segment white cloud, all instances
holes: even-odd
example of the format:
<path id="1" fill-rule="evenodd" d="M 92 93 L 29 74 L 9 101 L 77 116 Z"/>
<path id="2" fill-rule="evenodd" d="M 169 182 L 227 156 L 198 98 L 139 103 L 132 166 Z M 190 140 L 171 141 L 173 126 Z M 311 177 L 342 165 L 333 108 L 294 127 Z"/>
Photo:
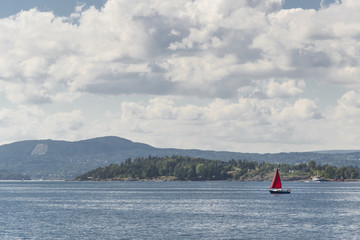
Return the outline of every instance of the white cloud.
<path id="1" fill-rule="evenodd" d="M 318 119 L 322 117 L 316 105 L 312 100 L 306 99 L 300 99 L 295 102 L 293 106 L 287 107 L 284 108 L 281 112 L 279 116 L 282 116 L 282 118 L 287 120 L 297 119 L 301 120 L 312 119 Z"/>
<path id="2" fill-rule="evenodd" d="M 338 100 L 338 104 L 335 109 L 333 117 L 339 127 L 343 128 L 347 128 L 351 131 L 346 131 L 347 134 L 357 132 L 359 132 L 358 127 L 358 120 L 360 116 L 360 93 L 352 90 L 347 92 Z"/>
<path id="3" fill-rule="evenodd" d="M 56 138 L 59 136 L 63 135 L 65 132 L 71 139 L 76 138 L 77 138 L 79 133 L 81 133 L 81 129 L 83 128 L 84 122 L 81 111 L 77 110 L 75 110 L 71 112 L 59 112 L 49 116 L 47 116 L 47 118 L 42 120 L 42 123 L 49 128 L 45 130 L 48 132 L 43 132 L 40 134 L 45 135 L 53 134 L 51 135 Z"/>
<path id="4" fill-rule="evenodd" d="M 321 76 L 329 81 L 355 85 L 358 74 L 357 62 L 359 61 L 357 38 L 359 34 L 357 5 L 350 0 L 315 11 L 298 9 L 280 10 L 282 1 L 195 1 L 175 1 L 171 4 L 167 1 L 118 1 L 108 0 L 102 9 L 89 8 L 85 10 L 80 6 L 75 10 L 78 15 L 78 23 L 72 23 L 71 19 L 56 17 L 50 12 L 40 12 L 35 9 L 24 11 L 14 16 L 0 20 L 2 61 L 0 78 L 11 83 L 15 79 L 21 79 L 24 85 L 31 84 L 51 95 L 64 91 L 75 91 L 108 94 L 138 93 L 143 94 L 173 94 L 216 97 L 234 96 L 237 89 L 250 79 L 268 81 L 285 76 L 297 80 L 312 76 Z"/>
<path id="5" fill-rule="evenodd" d="M 281 9 L 282 0 L 211 1 L 203 0 L 174 1 L 154 0 L 145 1 L 108 0 L 101 9 L 78 7 L 69 18 L 59 17 L 50 12 L 43 12 L 33 9 L 0 20 L 0 92 L 14 105 L 15 109 L 0 107 L 1 123 L 12 126 L 5 130 L 10 139 L 43 136 L 74 139 L 81 136 L 117 135 L 164 146 L 197 148 L 213 148 L 231 150 L 255 149 L 262 145 L 271 150 L 277 148 L 295 149 L 302 143 L 303 148 L 318 146 L 335 146 L 336 142 L 360 141 L 355 135 L 359 131 L 355 123 L 360 114 L 359 109 L 360 15 L 360 6 L 357 0 L 344 0 L 339 3 L 324 5 L 319 10 Z M 87 93 L 96 98 L 111 99 L 118 96 L 149 96 L 149 101 L 126 101 L 117 103 L 119 110 L 109 105 L 101 108 L 97 119 L 86 119 L 83 115 L 88 109 L 69 106 L 81 98 Z M 319 107 L 318 100 L 325 96 L 316 96 L 316 90 L 304 83 L 321 80 L 323 86 L 334 84 L 347 91 L 333 107 L 326 102 L 326 109 Z M 53 102 L 66 105 L 68 110 L 46 111 Z M 181 104 L 181 100 L 196 99 L 195 103 Z M 29 122 L 33 133 L 23 126 L 22 122 Z M 46 131 L 40 131 L 40 126 L 45 126 Z M 326 129 L 336 129 L 330 134 Z"/>
<path id="6" fill-rule="evenodd" d="M 338 104 L 340 108 L 350 108 L 356 110 L 360 109 L 360 97 L 359 93 L 353 90 L 346 92 L 338 101 Z M 345 112 L 349 112 L 348 111 L 345 111 Z M 349 111 L 350 112 L 352 112 L 353 111 Z"/>
<path id="7" fill-rule="evenodd" d="M 80 111 L 76 110 L 71 112 L 59 112 L 52 114 L 48 114 L 38 107 L 34 106 L 28 107 L 30 106 L 21 105 L 17 108 L 2 108 L 0 111 L 0 129 L 2 133 L 0 140 L 1 142 L 6 143 L 14 141 L 43 138 L 48 138 L 61 139 L 61 137 L 66 136 L 69 140 L 81 138 L 81 130 L 83 126 L 84 120 Z"/>
<path id="8" fill-rule="evenodd" d="M 270 98 L 283 97 L 291 97 L 296 96 L 302 93 L 305 86 L 305 82 L 303 81 L 288 80 L 288 81 L 281 83 L 279 83 L 273 80 L 270 80 L 268 84 L 268 88 L 266 93 Z"/>
<path id="9" fill-rule="evenodd" d="M 271 143 L 275 145 L 281 142 L 285 141 L 289 144 L 297 145 L 302 139 L 313 143 L 319 140 L 311 137 L 312 133 L 304 133 L 300 128 L 305 124 L 311 125 L 324 120 L 319 117 L 319 111 L 315 103 L 307 99 L 302 99 L 291 105 L 284 105 L 280 100 L 240 99 L 236 103 L 228 100 L 217 99 L 207 105 L 201 107 L 193 104 L 178 105 L 176 99 L 170 99 L 166 97 L 156 97 L 147 103 L 139 104 L 132 102 L 122 103 L 121 114 L 110 114 L 108 119 L 103 122 L 110 122 L 102 132 L 119 133 L 137 141 L 144 139 L 158 146 L 165 145 L 171 147 L 193 148 L 193 146 L 200 146 L 200 148 L 207 148 L 207 144 L 213 149 L 221 150 L 221 149 L 246 151 L 246 145 L 252 143 L 254 150 L 258 143 Z"/>
<path id="10" fill-rule="evenodd" d="M 280 79 L 276 80 L 272 79 L 270 79 L 266 81 L 260 81 L 256 83 L 257 88 L 253 89 L 252 88 L 253 93 L 248 93 L 251 95 L 249 96 L 264 98 L 264 97 L 269 98 L 286 98 L 297 97 L 301 95 L 304 91 L 306 85 L 304 81 L 302 80 L 297 81 L 292 79 Z"/>

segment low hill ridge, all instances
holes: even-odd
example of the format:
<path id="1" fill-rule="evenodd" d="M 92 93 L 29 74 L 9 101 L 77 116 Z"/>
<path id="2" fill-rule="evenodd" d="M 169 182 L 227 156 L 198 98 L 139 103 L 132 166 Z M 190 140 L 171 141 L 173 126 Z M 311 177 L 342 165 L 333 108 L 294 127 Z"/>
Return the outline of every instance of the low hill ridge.
<path id="1" fill-rule="evenodd" d="M 176 155 L 225 161 L 242 159 L 253 161 L 275 163 L 286 163 L 293 164 L 307 162 L 314 160 L 319 164 L 330 164 L 336 166 L 360 166 L 360 152 L 333 153 L 304 152 L 286 153 L 266 154 L 217 151 L 208 151 L 192 149 L 158 148 L 153 147 L 147 144 L 135 142 L 124 138 L 113 136 L 107 136 L 71 142 L 47 139 L 48 140 L 29 140 L 16 142 L 0 146 L 0 169 L 23 174 L 35 179 L 39 178 L 44 179 L 52 179 L 59 178 L 72 179 L 88 171 L 114 163 L 119 163 L 129 158 L 155 156 L 159 157 Z"/>

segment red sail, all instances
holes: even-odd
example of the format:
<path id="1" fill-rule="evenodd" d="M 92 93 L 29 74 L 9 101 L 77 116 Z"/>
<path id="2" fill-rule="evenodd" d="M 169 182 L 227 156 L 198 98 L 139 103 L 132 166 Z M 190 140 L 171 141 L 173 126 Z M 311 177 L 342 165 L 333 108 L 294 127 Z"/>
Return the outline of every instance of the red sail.
<path id="1" fill-rule="evenodd" d="M 277 168 L 276 171 L 272 181 L 272 183 L 270 187 L 271 188 L 282 188 L 282 186 L 278 170 Z"/>

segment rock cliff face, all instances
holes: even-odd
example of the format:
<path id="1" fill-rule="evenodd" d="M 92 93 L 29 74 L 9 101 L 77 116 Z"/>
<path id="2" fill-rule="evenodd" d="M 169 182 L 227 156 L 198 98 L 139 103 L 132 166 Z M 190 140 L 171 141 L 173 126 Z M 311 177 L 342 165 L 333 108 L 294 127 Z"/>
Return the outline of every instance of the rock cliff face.
<path id="1" fill-rule="evenodd" d="M 48 146 L 47 144 L 39 143 L 40 144 L 36 144 L 36 145 L 32 151 L 31 154 L 31 156 L 45 155 L 48 150 Z"/>

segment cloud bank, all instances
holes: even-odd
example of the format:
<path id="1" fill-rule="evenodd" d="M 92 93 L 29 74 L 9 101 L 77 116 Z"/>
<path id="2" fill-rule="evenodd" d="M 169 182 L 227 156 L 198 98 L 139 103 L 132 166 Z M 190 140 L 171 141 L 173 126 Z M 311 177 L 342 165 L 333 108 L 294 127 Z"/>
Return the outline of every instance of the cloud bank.
<path id="1" fill-rule="evenodd" d="M 121 0 L 108 0 L 101 9 L 77 7 L 70 16 L 59 17 L 50 12 L 41 12 L 34 8 L 0 20 L 0 87 L 0 92 L 13 107 L 0 107 L 0 129 L 9 132 L 1 139 L 46 138 L 76 139 L 102 135 L 117 135 L 163 147 L 177 147 L 256 152 L 273 151 L 296 151 L 331 148 L 352 148 L 358 146 L 360 129 L 356 124 L 360 111 L 359 98 L 359 67 L 360 5 L 357 0 L 345 0 L 317 9 L 282 9 L 282 0 L 255 1 L 191 0 L 164 1 L 160 0 L 137 1 Z M 113 102 L 118 108 L 104 106 L 97 118 L 89 119 L 85 117 L 86 108 L 52 111 L 47 111 L 44 106 L 75 103 L 85 95 L 100 98 L 116 99 L 120 96 L 147 96 L 148 100 Z M 315 86 L 335 86 L 344 91 L 332 103 L 318 104 L 324 96 L 316 94 Z"/>

